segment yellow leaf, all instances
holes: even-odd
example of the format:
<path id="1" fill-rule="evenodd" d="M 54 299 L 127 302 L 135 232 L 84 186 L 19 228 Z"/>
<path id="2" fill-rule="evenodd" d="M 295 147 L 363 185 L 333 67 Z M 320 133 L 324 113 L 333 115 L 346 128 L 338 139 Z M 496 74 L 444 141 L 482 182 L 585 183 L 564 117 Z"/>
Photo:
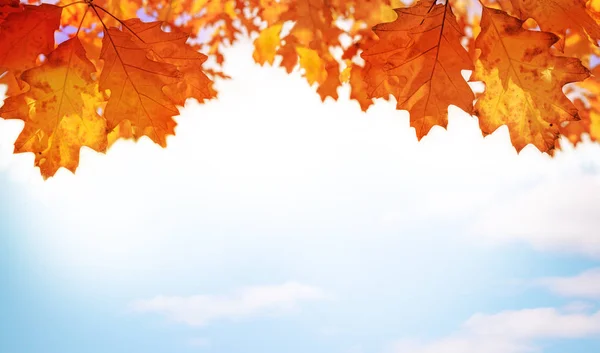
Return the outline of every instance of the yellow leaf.
<path id="1" fill-rule="evenodd" d="M 327 78 L 327 73 L 322 59 L 321 59 L 316 51 L 308 48 L 301 47 L 297 47 L 296 50 L 299 56 L 299 61 L 300 67 L 305 70 L 305 76 L 310 85 L 316 82 L 320 84 L 324 82 Z"/>
<path id="2" fill-rule="evenodd" d="M 95 83 L 90 76 L 96 71 L 92 63 L 87 58 L 83 47 L 76 37 L 61 44 L 48 57 L 47 61 L 42 65 L 24 72 L 21 78 L 31 86 L 29 91 L 7 99 L 4 106 L 0 108 L 0 113 L 3 117 L 11 119 L 23 119 L 26 125 L 15 143 L 15 153 L 33 152 L 35 156 L 35 165 L 39 166 L 43 177 L 53 176 L 61 166 L 74 172 L 79 162 L 79 151 L 82 146 L 87 146 L 98 151 L 104 151 L 107 145 L 106 134 L 106 123 L 95 111 L 103 103 Z"/>
<path id="3" fill-rule="evenodd" d="M 552 153 L 559 135 L 559 128 L 564 122 L 578 119 L 578 113 L 576 108 L 563 93 L 562 88 L 566 83 L 582 80 L 589 76 L 589 72 L 577 58 L 558 57 L 551 55 L 550 48 L 559 38 L 551 33 L 527 30 L 522 28 L 523 21 L 508 15 L 502 11 L 484 7 L 481 24 L 482 30 L 476 42 L 476 47 L 482 51 L 478 60 L 473 81 L 481 80 L 485 83 L 486 89 L 483 95 L 479 97 L 475 107 L 476 114 L 479 116 L 481 129 L 486 135 L 507 124 L 514 147 L 519 151 L 530 143 L 536 146 L 540 151 Z"/>
<path id="4" fill-rule="evenodd" d="M 258 38 L 254 41 L 254 45 L 255 49 L 253 53 L 253 57 L 256 62 L 262 65 L 266 62 L 270 65 L 272 65 L 274 61 L 277 50 L 280 44 L 280 33 L 282 28 L 282 24 L 276 24 L 263 30 L 262 30 Z"/>

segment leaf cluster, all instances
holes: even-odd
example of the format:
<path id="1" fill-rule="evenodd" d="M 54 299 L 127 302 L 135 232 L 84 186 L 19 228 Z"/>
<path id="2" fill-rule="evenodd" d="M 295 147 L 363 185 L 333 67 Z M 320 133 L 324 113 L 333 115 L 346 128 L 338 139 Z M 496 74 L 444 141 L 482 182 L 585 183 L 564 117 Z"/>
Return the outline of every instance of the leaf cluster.
<path id="1" fill-rule="evenodd" d="M 578 144 L 587 133 L 593 141 L 600 139 L 600 85 L 595 74 L 598 55 L 600 1 L 568 0 L 446 0 L 421 0 L 411 3 L 392 0 L 86 0 L 63 4 L 26 3 L 16 0 L 0 0 L 0 82 L 8 85 L 7 97 L 0 111 L 0 118 L 24 120 L 25 126 L 15 144 L 15 153 L 32 152 L 44 178 L 54 175 L 61 166 L 75 172 L 82 145 L 103 153 L 116 139 L 148 137 L 163 147 L 167 136 L 174 133 L 175 117 L 188 97 L 202 102 L 217 96 L 211 82 L 216 78 L 225 78 L 223 50 L 245 36 L 255 37 L 253 58 L 257 63 L 281 66 L 287 71 L 300 70 L 322 99 L 338 99 L 338 87 L 348 83 L 351 97 L 366 111 L 376 98 L 395 99 L 398 109 L 407 110 L 419 140 L 435 125 L 447 127 L 449 104 L 478 117 L 482 133 L 487 134 L 506 124 L 513 144 L 518 151 L 530 144 L 551 155 L 558 147 L 561 135 Z M 484 91 L 475 93 L 476 82 L 484 84 Z"/>

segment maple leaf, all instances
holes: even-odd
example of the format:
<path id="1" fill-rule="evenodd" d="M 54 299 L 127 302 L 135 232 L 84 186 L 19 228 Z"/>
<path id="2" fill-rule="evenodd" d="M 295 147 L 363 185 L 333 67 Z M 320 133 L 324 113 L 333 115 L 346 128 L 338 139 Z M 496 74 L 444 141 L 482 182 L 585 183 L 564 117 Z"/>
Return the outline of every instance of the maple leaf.
<path id="1" fill-rule="evenodd" d="M 460 43 L 461 33 L 455 17 L 448 5 L 435 4 L 435 1 L 421 1 L 409 8 L 401 8 L 395 9 L 399 17 L 394 22 L 377 25 L 373 30 L 381 40 L 366 48 L 362 55 L 366 63 L 364 75 L 367 85 L 368 96 L 386 98 L 391 94 L 397 99 L 397 108 L 409 110 L 410 116 L 410 125 L 415 128 L 418 139 L 423 138 L 435 124 L 446 128 L 448 119 L 447 111 L 448 105 L 455 105 L 467 112 L 471 113 L 474 96 L 472 91 L 462 76 L 461 71 L 472 69 L 472 63 L 467 53 Z"/>
<path id="2" fill-rule="evenodd" d="M 536 146 L 540 151 L 551 153 L 559 136 L 559 126 L 565 122 L 579 119 L 577 109 L 567 98 L 562 91 L 562 87 L 568 83 L 582 80 L 589 76 L 589 71 L 581 64 L 580 59 L 552 56 L 549 49 L 559 38 L 551 33 L 527 30 L 522 28 L 523 21 L 508 15 L 502 11 L 484 7 L 481 22 L 482 31 L 476 41 L 476 46 L 481 52 L 472 81 L 482 80 L 486 86 L 485 92 L 479 97 L 475 107 L 475 114 L 479 116 L 481 129 L 486 135 L 507 124 L 514 147 L 519 151 L 530 143 Z"/>
<path id="3" fill-rule="evenodd" d="M 47 54 L 54 49 L 54 31 L 59 28 L 60 18 L 62 9 L 57 6 L 47 4 L 43 4 L 39 6 L 23 5 L 23 11 L 8 12 L 8 14 L 0 24 L 0 74 L 7 70 L 16 70 L 21 71 L 34 67 L 40 54 Z"/>
<path id="4" fill-rule="evenodd" d="M 83 47 L 76 37 L 59 45 L 41 66 L 26 70 L 20 78 L 29 85 L 30 90 L 14 97 L 9 97 L 0 109 L 0 115 L 9 119 L 23 119 L 26 125 L 15 143 L 15 153 L 31 152 L 35 153 L 35 165 L 40 167 L 40 171 L 45 178 L 54 175 L 59 168 L 63 167 L 74 172 L 79 162 L 79 152 L 82 145 L 103 152 L 107 146 L 105 121 L 96 112 L 97 107 L 101 102 L 96 85 L 91 76 L 96 70 L 92 63 L 87 58 Z"/>

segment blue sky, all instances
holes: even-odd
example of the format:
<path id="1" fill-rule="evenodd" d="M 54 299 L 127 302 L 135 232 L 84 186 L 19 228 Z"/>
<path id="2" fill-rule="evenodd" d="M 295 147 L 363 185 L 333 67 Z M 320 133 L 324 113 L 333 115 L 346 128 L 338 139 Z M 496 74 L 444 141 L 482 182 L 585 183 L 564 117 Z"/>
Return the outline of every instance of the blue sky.
<path id="1" fill-rule="evenodd" d="M 519 156 L 510 145 L 505 127 L 483 139 L 474 119 L 451 107 L 449 130 L 435 129 L 418 144 L 405 112 L 394 111 L 392 103 L 380 102 L 365 114 L 345 98 L 323 103 L 298 75 L 289 76 L 280 70 L 252 64 L 250 43 L 241 43 L 228 54 L 232 61 L 226 69 L 235 79 L 219 83 L 220 98 L 205 105 L 190 103 L 178 119 L 177 133 L 165 151 L 147 141 L 118 143 L 104 156 L 84 149 L 77 176 L 62 169 L 55 177 L 43 183 L 30 155 L 12 155 L 12 144 L 22 126 L 17 121 L 0 121 L 0 352 L 38 353 L 203 352 L 451 353 L 600 352 L 600 260 L 600 145 L 587 143 L 550 158 L 528 147 Z"/>

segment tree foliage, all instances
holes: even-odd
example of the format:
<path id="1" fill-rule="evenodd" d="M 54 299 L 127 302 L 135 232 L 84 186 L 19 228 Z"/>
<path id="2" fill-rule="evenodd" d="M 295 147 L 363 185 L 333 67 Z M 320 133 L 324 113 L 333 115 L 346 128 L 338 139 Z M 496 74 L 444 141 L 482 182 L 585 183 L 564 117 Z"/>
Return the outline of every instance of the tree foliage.
<path id="1" fill-rule="evenodd" d="M 212 81 L 227 78 L 222 69 L 226 59 L 222 50 L 247 35 L 255 39 L 253 58 L 257 63 L 281 66 L 288 72 L 299 69 L 322 99 L 338 99 L 338 89 L 343 83 L 350 86 L 350 98 L 357 101 L 362 110 L 367 110 L 375 98 L 396 99 L 398 109 L 410 112 L 410 122 L 420 140 L 435 125 L 447 127 L 449 104 L 478 117 L 482 133 L 487 134 L 506 124 L 517 152 L 530 143 L 550 155 L 558 147 L 561 134 L 577 145 L 587 133 L 593 141 L 600 139 L 600 84 L 595 75 L 600 35 L 600 0 L 463 0 L 402 2 L 395 0 L 87 0 L 53 4 L 12 0 L 0 0 L 0 82 L 8 86 L 7 96 L 0 110 L 0 118 L 24 120 L 25 126 L 15 144 L 15 153 L 32 152 L 44 178 L 51 176 L 61 167 L 76 171 L 82 145 L 103 153 L 116 139 L 147 137 L 164 147 L 168 135 L 174 134 L 174 116 L 189 97 L 201 102 L 217 97 Z M 481 81 L 486 89 L 476 95 L 469 83 Z"/>

